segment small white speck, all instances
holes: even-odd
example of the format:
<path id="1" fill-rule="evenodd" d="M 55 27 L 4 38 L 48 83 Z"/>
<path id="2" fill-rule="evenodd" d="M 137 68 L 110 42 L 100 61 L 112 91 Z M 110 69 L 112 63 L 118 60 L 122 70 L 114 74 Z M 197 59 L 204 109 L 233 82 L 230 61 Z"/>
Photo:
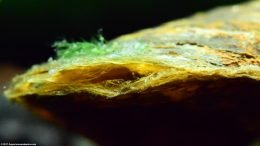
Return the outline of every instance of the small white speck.
<path id="1" fill-rule="evenodd" d="M 54 61 L 53 60 L 53 58 L 51 56 L 48 60 L 48 62 Z"/>
<path id="2" fill-rule="evenodd" d="M 3 89 L 6 89 L 8 87 L 4 86 L 3 85 Z"/>
<path id="3" fill-rule="evenodd" d="M 51 75 L 55 73 L 57 71 L 53 69 L 50 69 L 48 72 L 49 75 Z"/>

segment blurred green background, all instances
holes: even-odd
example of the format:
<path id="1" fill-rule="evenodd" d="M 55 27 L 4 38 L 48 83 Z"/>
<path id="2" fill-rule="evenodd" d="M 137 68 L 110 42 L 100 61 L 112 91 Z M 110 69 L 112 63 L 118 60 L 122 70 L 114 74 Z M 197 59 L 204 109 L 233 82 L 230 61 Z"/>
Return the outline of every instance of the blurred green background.
<path id="1" fill-rule="evenodd" d="M 129 1 L 117 0 L 27 0 L 0 0 L 0 47 L 1 51 L 0 56 L 0 142 L 31 142 L 43 146 L 94 146 L 95 144 L 71 133 L 49 124 L 38 119 L 22 108 L 14 105 L 5 100 L 1 94 L 2 87 L 6 86 L 12 76 L 23 71 L 32 65 L 46 61 L 50 56 L 54 56 L 55 52 L 51 45 L 58 40 L 67 39 L 71 41 L 90 40 L 101 28 L 104 36 L 109 40 L 119 35 L 132 32 L 141 29 L 158 25 L 167 21 L 187 16 L 199 11 L 204 11 L 217 6 L 235 4 L 245 2 L 245 0 L 165 0 L 133 0 Z"/>

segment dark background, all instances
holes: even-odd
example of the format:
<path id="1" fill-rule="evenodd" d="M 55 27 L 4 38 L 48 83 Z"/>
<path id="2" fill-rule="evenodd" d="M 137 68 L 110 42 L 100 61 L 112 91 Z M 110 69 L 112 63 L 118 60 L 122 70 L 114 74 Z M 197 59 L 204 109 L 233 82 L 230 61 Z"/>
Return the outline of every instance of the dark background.
<path id="1" fill-rule="evenodd" d="M 0 58 L 0 62 L 13 64 L 28 68 L 33 64 L 43 62 L 55 54 L 54 50 L 51 46 L 55 41 L 65 39 L 65 38 L 71 41 L 85 40 L 89 40 L 96 35 L 99 29 L 103 29 L 103 33 L 106 39 L 111 39 L 119 35 L 132 32 L 139 29 L 158 25 L 164 22 L 183 17 L 193 14 L 194 12 L 207 10 L 213 7 L 224 5 L 239 3 L 246 0 L 171 0 L 131 0 L 127 1 L 121 0 L 40 0 L 0 0 L 0 47 L 1 51 Z"/>

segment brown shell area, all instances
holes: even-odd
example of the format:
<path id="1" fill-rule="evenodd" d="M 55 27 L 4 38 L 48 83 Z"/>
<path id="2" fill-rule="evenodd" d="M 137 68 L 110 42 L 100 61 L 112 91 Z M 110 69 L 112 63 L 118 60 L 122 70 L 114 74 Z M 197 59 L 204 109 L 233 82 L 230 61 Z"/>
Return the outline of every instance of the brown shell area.
<path id="1" fill-rule="evenodd" d="M 225 66 L 238 66 L 248 64 L 260 65 L 259 55 L 260 53 L 260 12 L 259 1 L 255 1 L 244 5 L 235 5 L 231 7 L 222 8 L 218 8 L 209 12 L 206 14 L 199 13 L 187 19 L 183 19 L 175 21 L 169 22 L 159 27 L 148 29 L 132 34 L 123 36 L 118 39 L 120 41 L 129 41 L 140 40 L 151 44 L 151 47 L 161 49 L 170 49 L 179 46 L 187 45 L 197 47 L 199 49 L 215 55 L 221 58 L 221 64 Z M 181 55 L 173 50 L 170 52 L 174 55 Z"/>

